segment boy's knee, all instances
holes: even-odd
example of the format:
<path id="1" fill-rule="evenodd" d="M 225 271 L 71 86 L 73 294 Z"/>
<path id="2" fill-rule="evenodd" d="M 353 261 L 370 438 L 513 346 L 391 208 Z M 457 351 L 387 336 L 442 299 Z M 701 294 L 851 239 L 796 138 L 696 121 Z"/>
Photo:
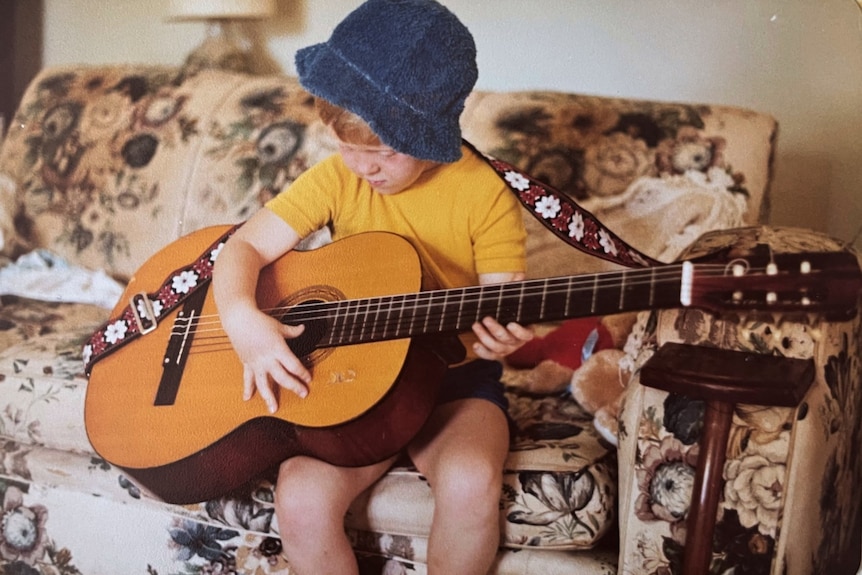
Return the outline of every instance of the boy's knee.
<path id="1" fill-rule="evenodd" d="M 275 506 L 279 534 L 284 544 L 301 547 L 310 541 L 324 538 L 332 529 L 332 514 L 321 497 L 301 491 L 276 491 Z"/>
<path id="2" fill-rule="evenodd" d="M 490 463 L 473 460 L 464 465 L 447 467 L 446 471 L 439 476 L 437 486 L 431 485 L 435 492 L 435 499 L 445 500 L 456 505 L 469 506 L 484 500 L 492 501 L 495 506 L 499 498 L 502 485 L 502 473 L 500 469 Z"/>
<path id="3" fill-rule="evenodd" d="M 289 517 L 292 523 L 309 520 L 322 516 L 325 508 L 328 504 L 328 498 L 322 493 L 317 482 L 308 480 L 303 472 L 302 463 L 295 459 L 288 459 L 280 465 L 275 494 L 275 505 L 279 515 Z"/>

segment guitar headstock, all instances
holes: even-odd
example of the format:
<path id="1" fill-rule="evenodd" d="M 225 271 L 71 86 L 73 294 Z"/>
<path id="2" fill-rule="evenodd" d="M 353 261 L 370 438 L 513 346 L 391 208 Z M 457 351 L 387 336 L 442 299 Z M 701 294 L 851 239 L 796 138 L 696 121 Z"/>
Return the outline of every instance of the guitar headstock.
<path id="1" fill-rule="evenodd" d="M 855 254 L 845 252 L 816 252 L 812 253 L 772 254 L 768 258 L 748 257 L 720 263 L 700 262 L 691 264 L 692 274 L 690 299 L 692 306 L 719 312 L 727 311 L 792 312 L 816 314 L 828 321 L 847 321 L 857 314 L 862 284 L 862 272 Z"/>

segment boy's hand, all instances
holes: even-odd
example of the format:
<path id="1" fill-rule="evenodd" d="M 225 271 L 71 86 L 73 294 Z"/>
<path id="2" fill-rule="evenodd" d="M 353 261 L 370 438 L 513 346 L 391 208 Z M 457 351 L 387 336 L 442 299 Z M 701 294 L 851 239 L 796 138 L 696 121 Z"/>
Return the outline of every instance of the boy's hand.
<path id="1" fill-rule="evenodd" d="M 278 402 L 273 385 L 277 385 L 304 398 L 308 393 L 307 385 L 311 380 L 311 374 L 285 343 L 285 339 L 297 337 L 303 332 L 304 326 L 283 325 L 278 320 L 258 311 L 245 314 L 235 320 L 242 322 L 242 337 L 232 343 L 243 365 L 243 399 L 249 401 L 257 390 L 271 414 L 278 409 Z"/>
<path id="2" fill-rule="evenodd" d="M 533 331 L 519 324 L 512 322 L 504 326 L 491 317 L 485 317 L 481 321 L 473 324 L 472 329 L 479 340 L 473 344 L 473 350 L 481 359 L 498 360 L 512 353 L 518 349 L 525 343 L 533 338 Z"/>
<path id="3" fill-rule="evenodd" d="M 220 253 L 213 272 L 213 291 L 223 327 L 243 365 L 243 397 L 248 400 L 258 391 L 270 412 L 276 412 L 278 405 L 275 384 L 302 397 L 307 396 L 311 375 L 286 344 L 285 340 L 299 335 L 303 328 L 299 326 L 287 326 L 259 310 L 255 297 L 260 270 L 294 248 L 301 238 L 286 222 L 270 211 L 261 209 L 257 211 L 226 243 Z"/>
<path id="4" fill-rule="evenodd" d="M 525 343 L 533 338 L 534 334 L 532 330 L 514 322 L 508 324 L 504 326 L 491 317 L 485 317 L 481 321 L 473 323 L 472 329 L 479 340 L 473 344 L 473 350 L 479 358 L 491 360 L 499 360 L 517 350 Z M 479 285 L 486 285 L 524 280 L 525 276 L 524 272 L 502 272 L 496 273 L 479 274 Z"/>

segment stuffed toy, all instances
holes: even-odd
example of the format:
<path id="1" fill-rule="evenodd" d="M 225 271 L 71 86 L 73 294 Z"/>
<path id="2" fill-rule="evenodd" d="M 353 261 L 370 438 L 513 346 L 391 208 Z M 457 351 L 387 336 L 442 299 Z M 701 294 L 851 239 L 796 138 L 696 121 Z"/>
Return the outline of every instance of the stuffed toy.
<path id="1" fill-rule="evenodd" d="M 618 419 L 627 386 L 631 373 L 625 366 L 626 353 L 619 349 L 604 349 L 595 353 L 577 370 L 572 375 L 569 386 L 573 398 L 589 413 L 593 415 L 593 426 L 606 440 L 614 446 L 618 445 Z"/>
<path id="2" fill-rule="evenodd" d="M 573 397 L 586 411 L 594 416 L 594 424 L 599 432 L 611 443 L 616 444 L 617 417 L 628 377 L 620 363 L 625 355 L 623 348 L 638 314 L 632 313 L 592 318 L 580 318 L 567 320 L 556 326 L 539 326 L 535 337 L 506 358 L 508 365 L 516 369 L 529 370 L 520 379 L 520 385 L 528 391 L 536 393 L 555 393 L 569 389 Z"/>

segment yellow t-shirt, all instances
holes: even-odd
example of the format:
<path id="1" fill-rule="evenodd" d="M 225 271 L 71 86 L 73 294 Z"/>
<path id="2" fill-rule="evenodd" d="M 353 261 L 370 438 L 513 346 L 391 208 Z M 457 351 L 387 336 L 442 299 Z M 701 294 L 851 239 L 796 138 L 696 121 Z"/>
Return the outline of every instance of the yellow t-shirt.
<path id="1" fill-rule="evenodd" d="M 525 270 L 525 233 L 519 203 L 491 167 L 465 146 L 461 160 L 454 163 L 441 165 L 427 172 L 411 187 L 395 195 L 383 195 L 374 191 L 368 182 L 358 177 L 347 168 L 339 154 L 333 155 L 304 172 L 294 183 L 266 204 L 267 208 L 283 219 L 303 237 L 324 226 L 331 226 L 333 240 L 368 231 L 384 231 L 398 234 L 410 241 L 417 251 L 426 273 L 432 275 L 432 285 L 439 288 L 465 287 L 478 284 L 478 273 L 520 272 Z"/>

